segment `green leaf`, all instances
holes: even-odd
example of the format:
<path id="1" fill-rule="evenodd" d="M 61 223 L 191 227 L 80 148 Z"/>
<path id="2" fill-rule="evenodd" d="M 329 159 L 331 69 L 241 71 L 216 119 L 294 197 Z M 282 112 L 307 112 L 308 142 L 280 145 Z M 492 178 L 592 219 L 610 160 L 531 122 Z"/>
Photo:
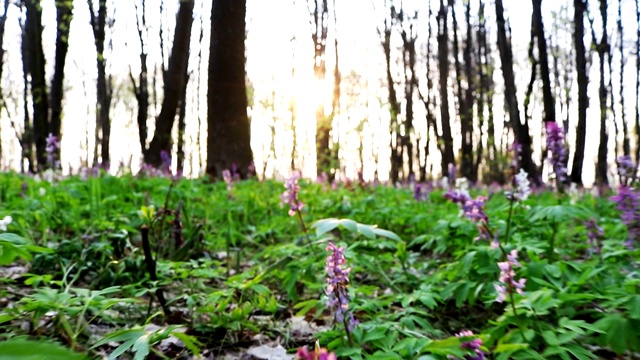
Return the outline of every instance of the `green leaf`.
<path id="1" fill-rule="evenodd" d="M 56 343 L 35 341 L 23 339 L 10 339 L 0 343 L 0 360 L 72 360 L 89 359 L 86 355 L 76 353 Z"/>
<path id="2" fill-rule="evenodd" d="M 313 224 L 312 224 L 311 228 L 315 228 L 317 237 L 318 236 L 320 236 L 328 232 L 333 230 L 340 224 L 340 220 L 333 218 L 329 218 L 325 219 L 322 219 L 317 221 Z"/>
<path id="3" fill-rule="evenodd" d="M 388 230 L 382 229 L 376 227 L 372 229 L 374 230 L 373 231 L 376 235 L 398 241 L 402 241 L 400 237 L 396 234 L 395 233 Z"/>

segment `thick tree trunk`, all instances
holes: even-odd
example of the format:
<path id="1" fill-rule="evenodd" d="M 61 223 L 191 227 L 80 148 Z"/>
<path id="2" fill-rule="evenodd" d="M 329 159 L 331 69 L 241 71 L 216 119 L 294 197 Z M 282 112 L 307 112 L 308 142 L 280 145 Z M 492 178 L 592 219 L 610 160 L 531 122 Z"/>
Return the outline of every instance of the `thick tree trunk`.
<path id="1" fill-rule="evenodd" d="M 571 173 L 571 181 L 580 185 L 582 184 L 582 174 L 586 141 L 586 115 L 589 102 L 587 93 L 588 81 L 589 83 L 586 67 L 586 49 L 584 43 L 584 16 L 587 6 L 585 0 L 574 0 L 574 43 L 575 49 L 578 90 L 578 121 L 576 131 L 576 147 L 574 155 Z"/>
<path id="2" fill-rule="evenodd" d="M 442 151 L 441 171 L 443 176 L 445 175 L 449 176 L 449 164 L 455 165 L 449 109 L 448 82 L 449 72 L 448 15 L 447 7 L 442 0 L 440 0 L 440 9 L 437 16 L 438 26 L 438 34 L 437 38 L 438 46 L 439 89 L 441 101 L 440 104 L 440 112 L 442 127 L 442 134 L 441 138 L 442 144 Z"/>
<path id="3" fill-rule="evenodd" d="M 176 25 L 172 49 L 169 61 L 168 70 L 165 77 L 164 90 L 164 98 L 162 104 L 161 110 L 156 122 L 156 128 L 145 161 L 147 163 L 157 167 L 162 164 L 161 153 L 164 151 L 171 154 L 171 133 L 175 119 L 178 114 L 180 102 L 186 89 L 186 70 L 188 65 L 189 53 L 189 49 L 193 19 L 194 0 L 187 1 L 181 1 L 176 20 Z"/>
<path id="4" fill-rule="evenodd" d="M 51 85 L 50 100 L 51 113 L 49 122 L 50 126 L 49 132 L 55 136 L 60 140 L 62 136 L 61 129 L 62 103 L 64 95 L 64 82 L 66 58 L 68 51 L 68 39 L 70 32 L 70 26 L 73 14 L 73 0 L 56 0 L 55 4 L 57 13 L 57 28 L 56 47 L 54 71 L 53 77 Z M 57 151 L 59 157 L 59 148 Z"/>
<path id="5" fill-rule="evenodd" d="M 246 2 L 237 0 L 215 0 L 212 7 L 212 23 L 209 60 L 208 105 L 207 174 L 214 178 L 219 177 L 224 169 L 231 169 L 235 163 L 242 177 L 246 177 L 249 165 L 254 161 L 250 145 L 250 125 L 247 113 L 248 102 L 246 93 L 245 66 L 245 24 Z"/>
<path id="6" fill-rule="evenodd" d="M 513 57 L 511 47 L 506 35 L 504 11 L 502 0 L 495 0 L 496 10 L 498 38 L 497 44 L 499 49 L 503 76 L 505 84 L 505 101 L 509 114 L 510 122 L 515 134 L 516 140 L 521 147 L 520 164 L 522 169 L 527 172 L 532 183 L 539 185 L 541 183 L 541 179 L 532 160 L 531 147 L 531 138 L 527 122 L 521 123 L 520 118 L 520 114 L 518 109 L 517 90 L 515 86 L 515 79 L 513 69 Z"/>

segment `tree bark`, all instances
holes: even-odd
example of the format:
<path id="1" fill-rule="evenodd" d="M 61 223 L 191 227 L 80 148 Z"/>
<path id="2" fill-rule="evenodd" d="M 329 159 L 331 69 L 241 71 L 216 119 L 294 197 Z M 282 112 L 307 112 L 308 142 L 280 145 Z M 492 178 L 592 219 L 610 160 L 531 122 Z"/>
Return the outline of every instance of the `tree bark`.
<path id="1" fill-rule="evenodd" d="M 596 43 L 596 48 L 599 58 L 599 65 L 600 79 L 599 83 L 600 127 L 599 145 L 598 149 L 596 169 L 596 182 L 600 185 L 608 185 L 608 166 L 607 162 L 608 148 L 608 130 L 607 126 L 608 114 L 607 100 L 608 94 L 608 90 L 605 81 L 605 57 L 609 52 L 609 46 L 607 28 L 607 4 L 606 0 L 600 0 L 600 13 L 603 25 L 602 35 L 600 41 Z M 595 42 L 595 36 L 593 38 Z"/>
<path id="2" fill-rule="evenodd" d="M 576 61 L 576 66 L 578 89 L 578 121 L 576 131 L 576 148 L 574 154 L 571 175 L 571 181 L 582 186 L 582 174 L 586 141 L 586 114 L 589 103 L 587 93 L 588 81 L 589 83 L 586 67 L 586 49 L 584 43 L 584 16 L 587 6 L 585 0 L 574 0 L 574 41 Z"/>
<path id="3" fill-rule="evenodd" d="M 246 178 L 249 165 L 254 161 L 250 145 L 250 125 L 247 113 L 248 100 L 246 92 L 245 67 L 245 26 L 246 2 L 237 0 L 215 0 L 212 7 L 210 53 L 209 57 L 208 104 L 207 174 L 214 178 L 219 177 L 224 169 L 231 169 L 235 163 L 242 177 Z"/>
<path id="4" fill-rule="evenodd" d="M 541 9 L 542 0 L 532 0 L 533 8 L 533 20 L 534 32 L 537 38 L 538 56 L 538 64 L 540 72 L 540 77 L 542 81 L 544 117 L 544 121 L 556 122 L 555 107 L 555 102 L 551 87 L 550 73 L 549 66 L 547 46 Z"/>
<path id="5" fill-rule="evenodd" d="M 624 68 L 626 61 L 624 50 L 624 37 L 622 21 L 622 10 L 621 1 L 618 1 L 617 14 L 617 25 L 619 37 L 620 68 L 619 70 L 620 78 L 620 86 L 619 90 L 621 110 L 621 118 L 623 137 L 623 155 L 630 156 L 630 143 L 629 132 L 626 115 L 624 88 L 624 74 L 625 76 Z"/>
<path id="6" fill-rule="evenodd" d="M 3 72 L 4 66 L 4 38 L 5 28 L 7 17 L 7 13 L 9 6 L 9 0 L 4 0 L 3 5 L 3 13 L 0 17 L 0 79 L 2 79 Z M 4 102 L 4 97 L 1 87 L 0 89 L 0 110 L 6 106 Z M 2 145 L 0 141 L 0 158 L 2 158 Z"/>
<path id="7" fill-rule="evenodd" d="M 449 164 L 455 165 L 449 110 L 448 82 L 449 72 L 449 59 L 448 36 L 448 12 L 443 0 L 440 0 L 440 9 L 437 16 L 438 26 L 438 33 L 437 37 L 438 47 L 439 87 L 441 101 L 440 106 L 440 112 L 442 127 L 442 134 L 441 138 L 442 146 L 442 150 L 441 171 L 442 175 L 449 175 Z"/>
<path id="8" fill-rule="evenodd" d="M 537 185 L 541 185 L 541 179 L 532 160 L 531 149 L 531 138 L 527 122 L 521 123 L 517 97 L 517 91 L 515 85 L 515 78 L 513 70 L 513 57 L 511 47 L 506 35 L 504 12 L 502 0 L 496 0 L 496 11 L 498 38 L 497 42 L 499 50 L 502 67 L 502 71 L 505 84 L 505 100 L 509 114 L 510 122 L 515 134 L 516 140 L 521 147 L 520 161 L 520 165 L 523 170 L 527 172 L 532 183 Z"/>
<path id="9" fill-rule="evenodd" d="M 183 94 L 186 90 L 186 70 L 188 65 L 189 53 L 189 49 L 193 19 L 194 0 L 180 1 L 180 6 L 177 14 L 175 31 L 172 49 L 169 59 L 168 70 L 165 77 L 164 90 L 164 96 L 160 113 L 157 119 L 154 135 L 145 158 L 145 162 L 157 167 L 162 164 L 161 152 L 171 153 L 171 147 L 172 141 L 171 133 L 175 119 L 178 114 L 180 103 L 183 98 Z"/>
<path id="10" fill-rule="evenodd" d="M 24 0 L 24 5 L 26 8 L 26 17 L 25 28 L 27 58 L 22 60 L 28 62 L 27 71 L 31 78 L 30 84 L 33 103 L 33 115 L 32 138 L 35 145 L 37 168 L 43 169 L 46 163 L 46 139 L 49 132 L 48 121 L 48 112 L 49 108 L 48 103 L 47 89 L 45 77 L 45 60 L 42 43 L 42 11 L 40 0 Z"/>
<path id="11" fill-rule="evenodd" d="M 51 83 L 50 100 L 50 106 L 51 110 L 49 124 L 50 127 L 49 132 L 60 140 L 62 137 L 61 129 L 62 103 L 64 95 L 64 82 L 66 58 L 68 51 L 68 39 L 70 32 L 70 26 L 73 15 L 73 0 L 56 0 L 57 26 L 56 49 L 54 71 L 53 78 Z M 59 157 L 59 148 L 57 151 Z"/>
<path id="12" fill-rule="evenodd" d="M 147 151 L 147 143 L 148 128 L 147 124 L 149 104 L 149 87 L 148 76 L 147 53 L 144 44 L 144 38 L 147 30 L 146 15 L 146 1 L 142 0 L 140 9 L 136 4 L 136 22 L 139 42 L 140 44 L 140 59 L 141 67 L 137 84 L 130 69 L 130 78 L 132 82 L 134 94 L 138 103 L 137 121 L 139 142 L 143 156 Z"/>
<path id="13" fill-rule="evenodd" d="M 395 87 L 395 83 L 391 68 L 391 41 L 392 27 L 391 22 L 395 11 L 392 6 L 391 15 L 391 19 L 385 19 L 385 25 L 382 44 L 386 62 L 386 75 L 390 116 L 390 129 L 391 167 L 389 177 L 392 184 L 399 180 L 400 160 L 398 153 L 401 147 L 398 135 L 399 131 L 399 127 L 398 118 L 401 111 L 400 104 L 397 97 L 397 93 Z"/>

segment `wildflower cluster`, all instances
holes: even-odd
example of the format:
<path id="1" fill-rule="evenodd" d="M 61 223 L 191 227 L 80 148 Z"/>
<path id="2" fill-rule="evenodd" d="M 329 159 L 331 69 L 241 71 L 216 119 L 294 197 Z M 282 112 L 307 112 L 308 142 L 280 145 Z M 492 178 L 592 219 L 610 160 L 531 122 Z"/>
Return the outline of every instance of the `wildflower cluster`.
<path id="1" fill-rule="evenodd" d="M 349 296 L 347 290 L 349 279 L 350 268 L 344 268 L 346 261 L 344 255 L 345 247 L 338 247 L 330 241 L 325 250 L 331 253 L 326 258 L 327 287 L 325 292 L 328 297 L 327 305 L 335 312 L 335 318 L 338 323 L 346 323 L 348 332 L 355 328 L 356 322 L 352 313 L 348 312 L 349 306 Z M 345 322 L 345 317 L 348 313 L 348 320 Z"/>
<path id="2" fill-rule="evenodd" d="M 311 352 L 308 351 L 306 347 L 301 347 L 296 354 L 296 359 L 301 360 L 337 360 L 337 356 L 333 353 L 329 353 L 327 349 L 323 348 L 318 348 L 318 347 Z"/>
<path id="3" fill-rule="evenodd" d="M 50 133 L 46 139 L 46 145 L 45 150 L 47 157 L 46 161 L 49 168 L 54 169 L 58 168 L 60 165 L 60 160 L 56 159 L 58 150 L 60 149 L 60 143 L 57 136 Z"/>
<path id="4" fill-rule="evenodd" d="M 505 301 L 508 295 L 515 293 L 523 294 L 522 293 L 527 279 L 522 278 L 518 280 L 515 279 L 516 274 L 515 273 L 514 267 L 521 267 L 521 265 L 517 259 L 517 250 L 513 249 L 507 256 L 507 261 L 498 263 L 501 273 L 499 279 L 500 284 L 495 284 L 494 287 L 498 294 L 496 301 L 501 302 Z"/>
<path id="5" fill-rule="evenodd" d="M 519 173 L 515 175 L 514 179 L 515 185 L 515 191 L 509 196 L 513 196 L 513 199 L 519 201 L 525 201 L 529 196 L 531 192 L 530 184 L 527 172 L 522 169 L 520 169 Z"/>
<path id="6" fill-rule="evenodd" d="M 0 220 L 0 229 L 1 231 L 5 231 L 7 230 L 7 226 L 12 223 L 12 217 L 10 216 L 5 216 L 4 218 Z"/>
<path id="7" fill-rule="evenodd" d="M 640 241 L 640 193 L 631 186 L 621 185 L 618 190 L 618 194 L 612 197 L 611 200 L 617 203 L 617 209 L 622 212 L 621 219 L 627 228 L 629 237 L 625 244 L 628 248 L 633 248 L 634 242 Z"/>
<path id="8" fill-rule="evenodd" d="M 232 189 L 233 185 L 233 179 L 231 175 L 231 171 L 227 169 L 226 169 L 222 171 L 222 176 L 223 180 L 226 184 L 226 188 L 229 193 Z"/>
<path id="9" fill-rule="evenodd" d="M 561 129 L 555 121 L 546 121 L 547 147 L 551 154 L 551 163 L 558 183 L 564 183 L 567 179 L 568 170 L 566 166 L 567 160 L 567 151 L 565 145 L 564 131 Z"/>
<path id="10" fill-rule="evenodd" d="M 300 172 L 296 171 L 290 177 L 286 179 L 284 187 L 286 189 L 281 196 L 281 206 L 288 205 L 289 209 L 288 215 L 293 216 L 301 210 L 305 206 L 298 198 L 298 194 L 300 187 L 298 184 L 298 180 L 301 176 Z"/>
<path id="11" fill-rule="evenodd" d="M 488 227 L 488 217 L 484 210 L 484 206 L 487 199 L 483 196 L 479 196 L 475 199 L 471 198 L 466 190 L 455 190 L 445 193 L 445 198 L 457 204 L 461 207 L 464 216 L 478 225 L 479 234 L 476 240 L 490 240 L 492 237 Z"/>
<path id="12" fill-rule="evenodd" d="M 620 183 L 624 186 L 629 186 L 636 178 L 637 166 L 633 162 L 629 156 L 621 156 L 616 159 L 618 168 L 618 172 L 620 179 Z"/>
<path id="13" fill-rule="evenodd" d="M 485 355 L 481 348 L 483 344 L 482 340 L 478 338 L 473 339 L 473 340 L 461 343 L 461 349 L 466 349 L 475 352 L 475 355 L 466 355 L 465 358 L 467 360 L 485 360 Z M 473 332 L 468 330 L 464 330 L 454 336 L 459 337 L 468 337 L 475 336 Z"/>
<path id="14" fill-rule="evenodd" d="M 604 231 L 602 227 L 597 224 L 596 219 L 591 218 L 583 223 L 587 231 L 587 235 L 588 241 L 591 247 L 590 252 L 597 254 L 600 254 L 602 249 L 602 241 L 604 238 Z"/>

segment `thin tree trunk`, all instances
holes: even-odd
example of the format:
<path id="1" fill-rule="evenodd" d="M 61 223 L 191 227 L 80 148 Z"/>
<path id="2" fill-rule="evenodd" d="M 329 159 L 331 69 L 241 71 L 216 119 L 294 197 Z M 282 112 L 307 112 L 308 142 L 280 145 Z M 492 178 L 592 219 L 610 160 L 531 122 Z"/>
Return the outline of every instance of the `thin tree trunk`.
<path id="1" fill-rule="evenodd" d="M 176 158 L 176 165 L 177 163 L 176 171 L 179 175 L 184 173 L 185 149 L 185 141 L 186 119 L 186 99 L 187 91 L 183 91 L 181 100 L 179 105 L 178 122 L 178 136 Z M 185 73 L 185 82 L 188 83 L 189 79 L 189 75 Z"/>
<path id="2" fill-rule="evenodd" d="M 388 91 L 388 96 L 390 111 L 390 132 L 391 138 L 390 142 L 391 154 L 391 167 L 389 177 L 392 184 L 399 180 L 400 160 L 398 156 L 401 146 L 398 140 L 399 127 L 398 118 L 401 111 L 400 104 L 398 100 L 393 76 L 391 68 L 391 38 L 392 30 L 391 19 L 387 19 L 386 18 L 382 44 L 386 62 L 386 76 Z M 392 6 L 391 13 L 391 18 L 393 18 L 395 12 Z"/>
<path id="3" fill-rule="evenodd" d="M 586 49 L 584 43 L 584 16 L 587 6 L 585 0 L 574 0 L 574 44 L 576 52 L 576 65 L 578 89 L 578 121 L 576 131 L 576 146 L 571 173 L 571 181 L 582 186 L 582 174 L 586 141 L 586 114 L 589 103 L 587 92 L 588 82 L 589 82 L 586 67 Z"/>
<path id="4" fill-rule="evenodd" d="M 619 38 L 620 68 L 619 72 L 620 76 L 620 86 L 619 90 L 621 110 L 621 117 L 623 137 L 623 155 L 630 156 L 630 146 L 629 131 L 626 116 L 624 89 L 624 74 L 625 76 L 624 68 L 626 61 L 624 50 L 624 37 L 622 21 L 622 0 L 618 0 L 617 15 L 617 23 Z M 611 90 L 613 94 L 613 89 L 611 89 Z"/>
<path id="5" fill-rule="evenodd" d="M 157 119 L 154 135 L 149 147 L 145 161 L 147 163 L 157 167 L 162 164 L 161 152 L 171 153 L 171 131 L 173 127 L 175 119 L 178 114 L 180 102 L 186 89 L 186 70 L 188 65 L 189 53 L 189 49 L 193 19 L 194 0 L 180 1 L 180 6 L 177 14 L 174 40 L 165 79 L 164 88 L 164 96 L 160 113 Z"/>
<path id="6" fill-rule="evenodd" d="M 24 24 L 22 24 L 21 45 L 22 64 L 23 76 L 23 99 L 24 125 L 24 131 L 21 136 L 20 141 L 22 148 L 21 170 L 24 174 L 25 169 L 24 164 L 25 160 L 27 163 L 27 170 L 30 174 L 35 172 L 34 146 L 32 126 L 32 123 L 29 106 L 29 76 L 31 72 L 31 54 L 30 47 L 31 47 L 29 34 L 27 30 L 26 19 Z"/>
<path id="7" fill-rule="evenodd" d="M 133 86 L 134 94 L 138 103 L 137 121 L 139 142 L 143 156 L 147 151 L 147 141 L 148 129 L 147 125 L 149 104 L 149 91 L 148 76 L 147 53 L 144 45 L 145 43 L 144 38 L 147 33 L 146 10 L 146 1 L 142 0 L 140 9 L 135 2 L 136 14 L 136 22 L 138 35 L 138 39 L 140 44 L 140 61 L 141 67 L 137 85 L 130 68 L 130 76 Z"/>
<path id="8" fill-rule="evenodd" d="M 0 15 L 0 79 L 2 79 L 3 72 L 4 66 L 4 40 L 5 26 L 7 18 L 7 13 L 9 6 L 9 0 L 4 0 L 3 5 L 3 12 L 1 17 Z M 0 109 L 6 106 L 4 102 L 4 96 L 1 87 L 0 89 Z M 0 160 L 2 157 L 2 145 L 0 140 Z"/>
<path id="9" fill-rule="evenodd" d="M 517 90 L 515 86 L 515 78 L 513 70 L 513 57 L 511 47 L 507 38 L 505 26 L 504 11 L 502 0 L 496 0 L 496 13 L 497 21 L 498 41 L 497 41 L 500 54 L 503 76 L 505 84 L 505 100 L 509 114 L 510 122 L 515 134 L 516 140 L 521 147 L 521 153 L 520 157 L 522 169 L 527 172 L 532 183 L 538 185 L 541 183 L 541 179 L 532 160 L 531 149 L 531 138 L 527 122 L 521 123 L 520 118 L 520 114 L 518 109 Z"/>
<path id="10" fill-rule="evenodd" d="M 636 56 L 636 73 L 635 96 L 635 119 L 636 141 L 636 148 L 635 155 L 636 163 L 640 163 L 640 56 Z M 637 30 L 636 47 L 636 54 L 640 54 L 640 1 L 637 0 L 635 1 L 636 13 Z"/>
<path id="11" fill-rule="evenodd" d="M 596 171 L 596 182 L 600 185 L 608 185 L 608 176 L 607 172 L 608 168 L 607 160 L 608 150 L 608 128 L 607 130 L 608 111 L 607 102 L 608 92 L 605 82 L 605 57 L 609 51 L 609 47 L 607 29 L 607 4 L 606 0 L 600 0 L 600 13 L 603 24 L 603 29 L 600 41 L 596 44 L 596 48 L 599 58 L 600 83 L 599 94 L 600 116 L 600 132 Z M 595 36 L 593 38 L 595 42 Z"/>

